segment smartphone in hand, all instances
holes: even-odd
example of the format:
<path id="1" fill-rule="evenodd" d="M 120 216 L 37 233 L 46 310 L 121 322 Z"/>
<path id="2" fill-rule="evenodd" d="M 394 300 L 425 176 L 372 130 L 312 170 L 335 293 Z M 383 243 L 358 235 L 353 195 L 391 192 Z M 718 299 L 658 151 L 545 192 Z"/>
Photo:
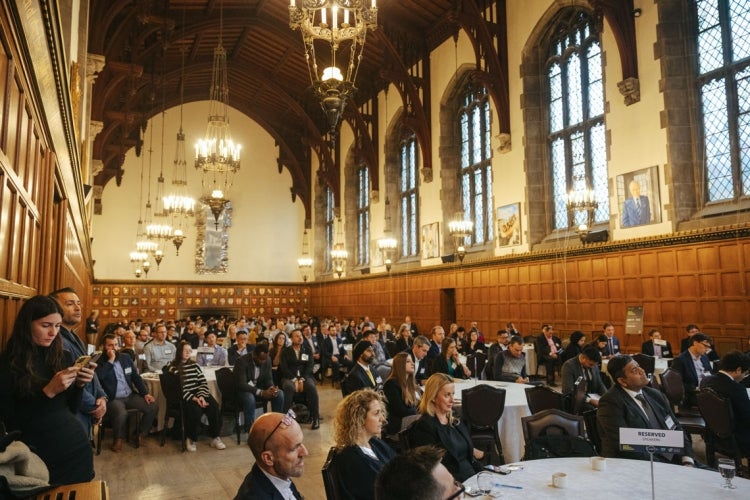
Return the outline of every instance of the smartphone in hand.
<path id="1" fill-rule="evenodd" d="M 84 356 L 80 356 L 75 360 L 74 365 L 74 367 L 78 369 L 85 367 L 86 367 L 91 359 L 91 356 L 87 355 L 82 355 Z"/>

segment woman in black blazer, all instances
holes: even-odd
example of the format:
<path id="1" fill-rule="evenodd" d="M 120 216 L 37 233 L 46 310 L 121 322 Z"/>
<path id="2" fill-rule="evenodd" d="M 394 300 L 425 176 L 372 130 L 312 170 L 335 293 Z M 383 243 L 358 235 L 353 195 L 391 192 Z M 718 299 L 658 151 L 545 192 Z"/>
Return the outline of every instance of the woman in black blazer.
<path id="1" fill-rule="evenodd" d="M 399 352 L 393 359 L 391 372 L 383 387 L 388 415 L 388 421 L 386 427 L 386 433 L 393 436 L 401 430 L 401 423 L 403 418 L 412 415 L 416 415 L 421 393 L 415 381 L 415 367 L 414 362 L 407 352 Z"/>
<path id="2" fill-rule="evenodd" d="M 437 358 L 433 361 L 432 373 L 444 373 L 456 378 L 465 379 L 471 377 L 471 372 L 468 368 L 461 364 L 456 346 L 454 338 L 446 337 L 441 344 L 441 351 Z"/>
<path id="3" fill-rule="evenodd" d="M 386 410 L 382 395 L 369 389 L 364 389 L 352 393 L 342 400 L 337 407 L 334 423 L 334 441 L 338 452 L 334 459 L 334 468 L 337 472 L 337 479 L 342 499 L 374 500 L 375 478 L 384 465 L 394 458 L 396 454 L 387 443 L 380 439 L 382 428 L 386 421 Z"/>
<path id="4" fill-rule="evenodd" d="M 484 453 L 474 448 L 468 430 L 464 424 L 452 414 L 454 386 L 453 378 L 443 373 L 435 373 L 427 380 L 424 393 L 419 408 L 422 417 L 415 422 L 409 434 L 411 446 L 433 445 L 443 448 L 446 452 L 442 460 L 443 464 L 458 481 L 462 482 L 483 469 L 478 461 L 484 457 Z"/>
<path id="5" fill-rule="evenodd" d="M 400 352 L 406 351 L 411 349 L 413 341 L 409 325 L 405 324 L 402 324 L 398 332 L 396 341 L 397 351 Z"/>
<path id="6" fill-rule="evenodd" d="M 469 334 L 469 340 L 464 342 L 462 353 L 466 355 L 474 354 L 477 352 L 481 352 L 487 355 L 488 351 L 486 345 L 478 340 L 478 333 L 476 330 L 472 330 Z"/>

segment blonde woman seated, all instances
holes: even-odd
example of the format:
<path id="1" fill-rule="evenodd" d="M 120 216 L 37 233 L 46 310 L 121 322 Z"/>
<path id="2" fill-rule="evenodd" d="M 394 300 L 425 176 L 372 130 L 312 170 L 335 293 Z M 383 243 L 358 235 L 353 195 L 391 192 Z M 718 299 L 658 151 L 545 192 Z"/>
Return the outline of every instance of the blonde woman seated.
<path id="1" fill-rule="evenodd" d="M 401 422 L 404 417 L 417 414 L 421 390 L 417 385 L 415 379 L 415 367 L 414 362 L 408 353 L 402 352 L 394 355 L 391 372 L 383 387 L 388 415 L 388 421 L 386 427 L 386 434 L 395 435 L 401 430 Z"/>
<path id="2" fill-rule="evenodd" d="M 444 373 L 456 378 L 465 379 L 471 377 L 471 372 L 468 367 L 461 364 L 455 339 L 447 337 L 442 341 L 440 354 L 435 360 L 432 369 L 432 373 Z"/>
<path id="3" fill-rule="evenodd" d="M 452 409 L 454 402 L 454 382 L 452 377 L 443 373 L 435 373 L 427 380 L 419 408 L 422 417 L 416 421 L 409 434 L 411 446 L 434 445 L 446 450 L 442 463 L 458 481 L 462 482 L 483 469 L 478 461 L 484 457 L 484 453 L 474 448 L 468 431 L 461 421 L 453 416 Z"/>
<path id="4" fill-rule="evenodd" d="M 338 453 L 334 461 L 337 472 L 337 478 L 343 499 L 374 500 L 374 488 L 376 476 L 385 464 L 395 457 L 395 452 L 384 441 L 380 439 L 382 428 L 386 421 L 386 411 L 382 395 L 369 389 L 354 391 L 338 404 L 334 422 L 334 440 Z"/>

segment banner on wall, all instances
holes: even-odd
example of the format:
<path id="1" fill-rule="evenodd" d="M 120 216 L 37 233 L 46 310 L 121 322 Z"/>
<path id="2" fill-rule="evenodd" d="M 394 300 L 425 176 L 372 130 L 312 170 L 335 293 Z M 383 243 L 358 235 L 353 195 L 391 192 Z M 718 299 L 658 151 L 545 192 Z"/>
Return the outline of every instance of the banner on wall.
<path id="1" fill-rule="evenodd" d="M 643 305 L 639 306 L 627 306 L 625 326 L 625 333 L 631 335 L 641 335 L 643 331 Z"/>

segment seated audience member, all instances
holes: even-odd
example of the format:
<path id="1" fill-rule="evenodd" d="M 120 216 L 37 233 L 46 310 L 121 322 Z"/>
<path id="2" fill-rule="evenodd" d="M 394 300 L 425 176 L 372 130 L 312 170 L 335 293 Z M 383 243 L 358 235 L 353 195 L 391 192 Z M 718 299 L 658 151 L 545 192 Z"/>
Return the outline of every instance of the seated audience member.
<path id="1" fill-rule="evenodd" d="M 674 354 L 670 344 L 668 341 L 664 341 L 664 345 L 656 341 L 661 341 L 661 334 L 656 328 L 649 331 L 649 340 L 642 343 L 641 353 L 658 358 L 671 358 Z"/>
<path id="2" fill-rule="evenodd" d="M 343 341 L 337 336 L 336 327 L 332 323 L 327 330 L 328 335 L 324 338 L 321 351 L 322 365 L 322 369 L 325 373 L 329 367 L 331 368 L 333 384 L 336 385 L 340 384 L 341 376 L 340 371 L 342 366 L 346 367 L 347 365 L 352 366 L 349 359 L 345 357 L 346 352 L 343 345 Z"/>
<path id="3" fill-rule="evenodd" d="M 444 373 L 456 378 L 465 379 L 471 377 L 471 372 L 468 367 L 462 365 L 460 361 L 455 339 L 446 337 L 442 342 L 440 355 L 433 361 L 432 368 L 432 373 Z"/>
<path id="4" fill-rule="evenodd" d="M 421 391 L 418 387 L 415 380 L 415 367 L 414 362 L 408 353 L 402 352 L 394 356 L 391 374 L 384 384 L 383 391 L 385 396 L 388 419 L 386 427 L 386 432 L 391 435 L 397 434 L 401 429 L 402 419 L 407 416 L 416 415 Z"/>
<path id="5" fill-rule="evenodd" d="M 370 366 L 371 371 L 376 375 L 376 380 L 379 376 L 380 380 L 385 380 L 390 373 L 391 367 L 387 362 L 389 357 L 383 345 L 379 339 L 379 335 L 377 330 L 366 330 L 363 334 L 363 340 L 368 340 L 372 345 L 374 356 Z"/>
<path id="6" fill-rule="evenodd" d="M 429 375 L 428 362 L 427 356 L 430 346 L 430 342 L 425 336 L 417 336 L 414 341 L 410 350 L 406 351 L 415 363 L 415 379 L 418 384 L 422 385 Z"/>
<path id="7" fill-rule="evenodd" d="M 322 381 L 321 374 L 321 346 L 318 337 L 312 333 L 312 328 L 306 324 L 301 326 L 301 330 L 303 335 L 303 341 L 310 352 L 312 353 L 314 366 L 313 373 L 317 381 Z"/>
<path id="8" fill-rule="evenodd" d="M 681 353 L 687 351 L 691 344 L 691 337 L 696 334 L 701 332 L 698 326 L 694 324 L 689 324 L 685 327 L 686 333 L 687 331 L 687 336 L 681 339 L 680 350 Z"/>
<path id="9" fill-rule="evenodd" d="M 284 391 L 285 405 L 287 409 L 291 408 L 295 391 L 305 393 L 307 400 L 307 405 L 312 418 L 311 430 L 319 429 L 319 403 L 317 389 L 312 375 L 313 365 L 312 355 L 303 344 L 301 331 L 295 328 L 291 335 L 292 345 L 282 350 L 279 368 L 282 390 Z"/>
<path id="10" fill-rule="evenodd" d="M 134 332 L 129 330 L 124 333 L 123 338 L 123 346 L 120 350 L 120 353 L 129 356 L 134 363 L 137 369 L 137 363 L 135 363 L 137 358 L 136 349 L 136 336 Z"/>
<path id="11" fill-rule="evenodd" d="M 445 337 L 445 332 L 442 326 L 437 325 L 432 328 L 431 333 L 431 337 L 429 349 L 427 354 L 428 366 L 429 369 L 434 361 L 434 360 L 438 358 L 441 352 L 441 346 L 443 341 Z"/>
<path id="12" fill-rule="evenodd" d="M 452 411 L 454 400 L 454 385 L 453 378 L 443 373 L 434 373 L 427 381 L 425 385 L 425 391 L 420 403 L 419 412 L 422 416 L 412 425 L 410 437 L 413 446 L 428 445 L 434 445 L 447 450 L 442 460 L 445 466 L 455 478 L 462 482 L 483 469 L 478 460 L 483 459 L 484 453 L 474 448 L 468 430 L 461 420 L 454 417 Z"/>
<path id="13" fill-rule="evenodd" d="M 563 352 L 560 356 L 560 362 L 562 366 L 570 359 L 576 358 L 582 351 L 585 344 L 586 338 L 584 333 L 580 331 L 574 331 L 571 335 L 567 347 L 563 351 Z"/>
<path id="14" fill-rule="evenodd" d="M 397 334 L 396 344 L 396 348 L 398 352 L 402 352 L 410 349 L 412 345 L 413 341 L 411 335 L 411 331 L 408 324 L 402 324 Z"/>
<path id="15" fill-rule="evenodd" d="M 281 386 L 281 375 L 279 369 L 281 362 L 281 358 L 283 351 L 286 347 L 286 334 L 282 331 L 278 331 L 273 337 L 273 342 L 269 350 L 269 356 L 271 360 L 272 370 L 274 383 Z"/>
<path id="16" fill-rule="evenodd" d="M 337 471 L 337 478 L 343 498 L 358 500 L 367 500 L 374 499 L 374 488 L 376 476 L 383 466 L 395 457 L 395 453 L 387 443 L 381 439 L 382 427 L 386 421 L 386 411 L 382 396 L 374 391 L 366 389 L 353 392 L 343 399 L 337 406 L 334 423 L 334 440 L 338 453 L 334 460 Z"/>
<path id="17" fill-rule="evenodd" d="M 159 323 L 153 331 L 153 339 L 145 345 L 144 350 L 146 361 L 146 366 L 149 372 L 161 372 L 165 366 L 172 362 L 175 357 L 175 345 L 166 341 L 167 328 L 163 323 Z"/>
<path id="18" fill-rule="evenodd" d="M 117 340 L 113 334 L 108 334 L 103 337 L 102 354 L 97 364 L 96 372 L 108 398 L 107 411 L 113 430 L 114 439 L 111 450 L 119 453 L 122 449 L 123 439 L 127 437 L 127 409 L 137 409 L 143 413 L 140 425 L 139 445 L 142 445 L 155 420 L 158 410 L 155 398 L 149 394 L 146 386 L 134 365 L 133 360 L 126 354 L 118 353 L 116 348 Z"/>
<path id="19" fill-rule="evenodd" d="M 376 480 L 375 487 L 375 500 L 439 500 L 461 498 L 464 488 L 462 484 L 456 481 L 442 462 L 445 451 L 434 446 L 422 446 L 405 451 L 383 467 Z"/>
<path id="20" fill-rule="evenodd" d="M 227 358 L 229 365 L 234 365 L 239 357 L 244 355 L 248 353 L 250 349 L 248 348 L 247 339 L 247 332 L 243 331 L 239 331 L 235 333 L 235 344 L 230 347 L 227 351 Z"/>
<path id="21" fill-rule="evenodd" d="M 615 331 L 614 324 L 607 322 L 602 326 L 603 335 L 607 338 L 606 343 L 603 354 L 603 359 L 608 359 L 621 352 L 620 343 L 619 339 L 614 335 Z"/>
<path id="22" fill-rule="evenodd" d="M 382 379 L 373 373 L 370 366 L 374 357 L 374 352 L 371 343 L 367 340 L 361 340 L 354 346 L 353 353 L 353 357 L 356 363 L 347 376 L 343 384 L 345 395 L 361 389 L 370 389 L 374 390 L 382 388 Z"/>
<path id="23" fill-rule="evenodd" d="M 487 349 L 486 345 L 482 342 L 478 340 L 478 330 L 470 330 L 468 342 L 464 342 L 464 347 L 462 352 L 467 355 L 472 354 L 479 352 L 487 354 Z"/>
<path id="24" fill-rule="evenodd" d="M 702 380 L 711 375 L 712 369 L 707 354 L 711 350 L 710 338 L 702 333 L 698 333 L 691 336 L 691 344 L 686 351 L 674 358 L 671 368 L 681 373 L 685 394 L 685 398 L 681 406 L 689 407 L 693 407 L 697 405 L 695 394 L 699 387 Z"/>
<path id="25" fill-rule="evenodd" d="M 510 344 L 510 340 L 512 336 L 517 334 L 511 334 L 508 330 L 500 329 L 497 333 L 497 344 L 501 350 L 507 350 Z"/>
<path id="26" fill-rule="evenodd" d="M 734 421 L 734 434 L 745 456 L 750 455 L 750 399 L 746 388 L 740 382 L 747 377 L 750 366 L 750 357 L 735 349 L 724 355 L 721 359 L 719 366 L 719 372 L 703 379 L 700 385 L 701 389 L 707 388 L 713 390 L 720 395 L 730 400 L 732 406 Z"/>
<path id="27" fill-rule="evenodd" d="M 185 330 L 180 337 L 180 341 L 184 341 L 190 344 L 192 349 L 197 349 L 200 344 L 200 337 L 196 329 L 195 321 L 189 321 Z"/>
<path id="28" fill-rule="evenodd" d="M 597 414 L 597 422 L 602 444 L 602 455 L 606 457 L 649 460 L 649 454 L 644 451 L 624 451 L 620 449 L 620 428 L 640 428 L 670 430 L 682 430 L 665 396 L 659 391 L 649 387 L 645 371 L 629 355 L 617 355 L 608 362 L 608 370 L 614 381 L 613 385 L 600 399 Z M 689 435 L 684 433 L 684 447 L 680 454 L 654 454 L 654 460 L 686 465 L 694 465 L 692 447 Z"/>
<path id="29" fill-rule="evenodd" d="M 215 332 L 208 332 L 205 336 L 205 347 L 202 349 L 213 349 L 213 352 L 202 352 L 198 354 L 197 359 L 199 366 L 208 366 L 221 367 L 227 365 L 227 350 L 216 344 L 217 337 Z"/>
<path id="30" fill-rule="evenodd" d="M 501 352 L 497 355 L 493 363 L 492 374 L 492 379 L 497 380 L 518 383 L 528 383 L 529 381 L 526 370 L 526 359 L 523 350 L 523 340 L 519 335 L 511 337 L 508 349 Z"/>
<path id="31" fill-rule="evenodd" d="M 574 358 L 569 360 L 564 363 L 561 370 L 562 388 L 562 393 L 569 393 L 575 390 L 575 383 L 580 378 L 585 381 L 588 394 L 596 394 L 600 396 L 604 394 L 607 390 L 601 379 L 598 364 L 601 360 L 601 356 L 598 350 L 592 346 L 586 346 L 580 354 Z M 586 401 L 587 409 L 598 406 L 598 398 L 594 397 L 587 397 Z"/>
<path id="32" fill-rule="evenodd" d="M 268 413 L 260 416 L 253 425 L 248 436 L 248 444 L 255 459 L 255 463 L 239 488 L 234 500 L 276 500 L 293 499 L 302 500 L 302 496 L 290 478 L 300 478 L 304 471 L 304 459 L 309 453 L 303 443 L 303 433 L 291 410 L 285 415 L 280 413 Z"/>
<path id="33" fill-rule="evenodd" d="M 186 447 L 188 451 L 195 452 L 198 433 L 201 427 L 201 416 L 205 414 L 209 422 L 208 432 L 212 439 L 210 446 L 221 451 L 227 447 L 220 438 L 221 423 L 220 406 L 210 393 L 205 377 L 199 365 L 190 359 L 192 349 L 189 343 L 181 341 L 177 347 L 174 361 L 167 366 L 169 372 L 179 376 L 182 394 L 184 400 Z"/>
<path id="34" fill-rule="evenodd" d="M 538 357 L 539 363 L 543 365 L 546 371 L 547 385 L 555 388 L 555 372 L 556 368 L 560 363 L 561 342 L 558 336 L 554 336 L 554 327 L 550 325 L 544 325 L 542 329 L 543 333 L 537 338 L 536 345 L 536 352 Z"/>
<path id="35" fill-rule="evenodd" d="M 255 419 L 256 403 L 259 400 L 263 402 L 269 401 L 273 411 L 281 413 L 284 407 L 284 393 L 273 382 L 270 359 L 268 355 L 268 345 L 266 341 L 259 342 L 253 351 L 237 358 L 233 370 L 238 397 L 243 406 L 245 429 L 249 431 Z"/>

